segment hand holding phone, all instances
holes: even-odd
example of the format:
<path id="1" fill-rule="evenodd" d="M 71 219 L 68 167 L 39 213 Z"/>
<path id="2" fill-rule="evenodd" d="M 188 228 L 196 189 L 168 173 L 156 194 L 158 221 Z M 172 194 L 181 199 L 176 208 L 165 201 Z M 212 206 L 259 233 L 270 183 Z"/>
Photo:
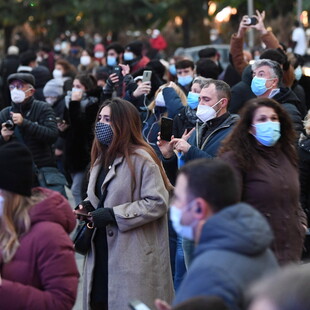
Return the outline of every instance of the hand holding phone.
<path id="1" fill-rule="evenodd" d="M 85 221 L 90 221 L 90 220 L 92 217 L 92 215 L 88 214 L 86 210 L 82 209 L 76 209 L 78 210 L 73 210 L 74 214 L 76 215 L 78 220 Z"/>
<path id="2" fill-rule="evenodd" d="M 144 69 L 143 74 L 142 82 L 149 82 L 151 81 L 152 71 L 148 70 L 145 70 Z"/>
<path id="3" fill-rule="evenodd" d="M 173 133 L 173 119 L 166 117 L 162 117 L 161 120 L 160 137 L 163 140 L 167 141 L 171 141 L 171 137 Z"/>

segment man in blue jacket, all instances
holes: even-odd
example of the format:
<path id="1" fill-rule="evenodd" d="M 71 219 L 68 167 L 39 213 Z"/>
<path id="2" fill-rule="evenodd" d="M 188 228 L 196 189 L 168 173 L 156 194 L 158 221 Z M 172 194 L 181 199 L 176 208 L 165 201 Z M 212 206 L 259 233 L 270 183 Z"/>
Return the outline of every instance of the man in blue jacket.
<path id="1" fill-rule="evenodd" d="M 171 219 L 174 227 L 179 235 L 195 241 L 196 247 L 193 260 L 188 271 L 177 292 L 173 305 L 178 304 L 195 296 L 218 296 L 228 305 L 229 309 L 236 310 L 244 309 L 244 294 L 247 287 L 262 276 L 278 269 L 277 261 L 269 247 L 273 238 L 272 231 L 264 217 L 251 206 L 239 201 L 240 189 L 233 170 L 229 165 L 218 159 L 199 159 L 183 166 L 178 176 L 174 193 L 175 198 L 171 210 Z M 165 310 L 172 309 L 168 305 L 157 299 L 156 304 L 158 310 Z"/>
<path id="2" fill-rule="evenodd" d="M 179 158 L 185 163 L 198 158 L 211 158 L 215 157 L 222 141 L 228 135 L 239 118 L 239 116 L 230 114 L 227 110 L 231 96 L 230 87 L 224 81 L 211 79 L 202 89 L 199 96 L 199 103 L 196 115 L 201 121 L 196 123 L 196 128 L 183 135 L 181 139 L 174 138 L 170 142 L 164 141 L 159 138 L 158 145 L 163 157 L 163 164 L 170 180 L 175 180 L 177 168 L 181 166 Z M 180 155 L 176 156 L 175 151 Z"/>

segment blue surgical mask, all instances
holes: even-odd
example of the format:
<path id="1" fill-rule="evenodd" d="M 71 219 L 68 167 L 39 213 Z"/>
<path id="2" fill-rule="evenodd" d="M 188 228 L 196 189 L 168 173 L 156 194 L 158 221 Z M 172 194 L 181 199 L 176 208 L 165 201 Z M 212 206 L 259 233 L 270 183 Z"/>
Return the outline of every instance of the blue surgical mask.
<path id="1" fill-rule="evenodd" d="M 266 91 L 272 87 L 272 86 L 268 88 L 266 86 L 266 81 L 269 80 L 273 80 L 271 79 L 260 78 L 255 76 L 252 80 L 251 87 L 252 92 L 257 96 L 263 95 Z"/>
<path id="2" fill-rule="evenodd" d="M 132 52 L 125 52 L 124 55 L 124 60 L 126 61 L 130 61 L 134 59 L 134 56 Z"/>
<path id="3" fill-rule="evenodd" d="M 199 103 L 198 98 L 199 100 L 199 95 L 198 93 L 190 92 L 189 92 L 187 97 L 187 101 L 188 105 L 191 109 L 196 109 Z"/>
<path id="4" fill-rule="evenodd" d="M 294 70 L 295 78 L 298 82 L 301 78 L 303 73 L 302 74 L 302 70 L 300 66 L 299 66 Z"/>
<path id="5" fill-rule="evenodd" d="M 105 123 L 97 122 L 96 125 L 95 129 L 95 133 L 96 137 L 101 144 L 108 146 L 110 145 L 113 139 L 113 131 L 110 125 Z"/>
<path id="6" fill-rule="evenodd" d="M 253 125 L 256 129 L 256 135 L 253 136 L 257 139 L 257 141 L 265 146 L 271 147 L 271 146 L 275 145 L 281 136 L 280 127 L 280 122 L 275 122 L 270 121 L 266 122 L 260 123 Z"/>
<path id="7" fill-rule="evenodd" d="M 170 66 L 169 64 L 169 72 L 172 74 L 170 75 L 174 75 L 175 77 L 176 73 L 176 69 L 175 64 L 171 64 Z"/>
<path id="8" fill-rule="evenodd" d="M 1 195 L 0 198 L 0 216 L 1 218 L 3 214 L 4 204 L 4 199 Z"/>
<path id="9" fill-rule="evenodd" d="M 110 66 L 116 66 L 117 64 L 117 60 L 115 56 L 107 56 L 107 65 Z"/>
<path id="10" fill-rule="evenodd" d="M 183 86 L 185 86 L 191 83 L 193 79 L 194 78 L 190 75 L 185 75 L 187 76 L 178 76 L 178 83 Z"/>
<path id="11" fill-rule="evenodd" d="M 189 240 L 194 240 L 194 230 L 193 226 L 186 226 L 181 224 L 182 215 L 182 210 L 178 208 L 175 206 L 171 206 L 170 211 L 170 217 L 173 227 L 177 234 Z"/>

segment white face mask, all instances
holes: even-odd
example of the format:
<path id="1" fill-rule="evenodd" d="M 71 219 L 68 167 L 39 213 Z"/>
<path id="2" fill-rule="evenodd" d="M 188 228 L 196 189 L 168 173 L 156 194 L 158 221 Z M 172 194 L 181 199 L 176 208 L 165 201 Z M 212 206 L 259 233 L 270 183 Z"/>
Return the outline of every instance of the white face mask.
<path id="1" fill-rule="evenodd" d="M 91 63 L 91 57 L 89 56 L 81 56 L 80 61 L 81 65 L 87 66 L 88 65 Z"/>
<path id="2" fill-rule="evenodd" d="M 19 90 L 16 88 L 15 88 L 9 93 L 11 94 L 11 98 L 14 103 L 20 103 L 24 102 L 24 101 L 26 97 L 25 92 L 21 90 Z"/>
<path id="3" fill-rule="evenodd" d="M 62 78 L 63 75 L 61 70 L 57 69 L 54 69 L 53 72 L 53 76 L 55 79 L 60 78 Z"/>
<path id="4" fill-rule="evenodd" d="M 217 104 L 221 102 L 221 100 L 220 100 L 211 107 L 207 105 L 201 105 L 199 104 L 197 109 L 196 116 L 203 122 L 205 122 L 212 119 L 216 118 L 217 114 L 220 110 L 216 111 L 215 110 L 214 108 Z"/>
<path id="5" fill-rule="evenodd" d="M 189 240 L 194 240 L 194 229 L 192 224 L 191 226 L 183 225 L 181 223 L 182 215 L 182 210 L 174 206 L 171 206 L 170 211 L 170 218 L 172 222 L 173 227 L 177 234 Z"/>
<path id="6" fill-rule="evenodd" d="M 166 105 L 165 106 L 165 101 L 162 91 L 158 93 L 155 100 L 155 105 L 161 107 L 165 107 Z"/>
<path id="7" fill-rule="evenodd" d="M 104 57 L 104 52 L 98 51 L 100 52 L 96 52 L 95 51 L 94 56 L 99 59 Z"/>
<path id="8" fill-rule="evenodd" d="M 4 204 L 4 199 L 1 195 L 0 198 L 0 216 L 1 218 L 3 214 Z"/>

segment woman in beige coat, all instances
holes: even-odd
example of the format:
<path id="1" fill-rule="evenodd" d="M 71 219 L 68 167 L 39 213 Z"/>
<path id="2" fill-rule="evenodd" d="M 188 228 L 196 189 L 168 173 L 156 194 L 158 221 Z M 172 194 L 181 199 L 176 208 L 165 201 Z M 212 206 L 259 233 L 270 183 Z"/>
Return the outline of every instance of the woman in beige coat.
<path id="1" fill-rule="evenodd" d="M 154 310 L 154 298 L 173 299 L 173 289 L 168 246 L 167 214 L 168 194 L 170 184 L 154 151 L 143 139 L 141 133 L 141 124 L 138 112 L 134 106 L 128 102 L 121 99 L 107 100 L 99 110 L 95 131 L 95 137 L 92 149 L 90 177 L 87 193 L 88 197 L 80 206 L 81 211 L 88 214 L 95 227 L 91 248 L 87 255 L 84 271 L 84 309 L 102 309 L 117 310 L 128 309 L 128 303 L 135 299 L 139 299 Z"/>

